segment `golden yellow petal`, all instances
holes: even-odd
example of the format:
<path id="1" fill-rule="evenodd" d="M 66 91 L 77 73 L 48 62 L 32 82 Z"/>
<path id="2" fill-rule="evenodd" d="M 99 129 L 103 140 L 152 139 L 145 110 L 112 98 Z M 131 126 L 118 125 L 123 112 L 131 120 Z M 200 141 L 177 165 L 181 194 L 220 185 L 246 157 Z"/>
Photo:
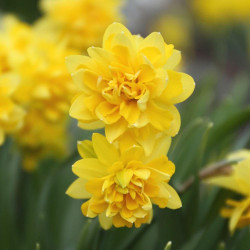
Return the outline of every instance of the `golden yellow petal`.
<path id="1" fill-rule="evenodd" d="M 173 119 L 171 122 L 170 126 L 168 130 L 164 131 L 165 135 L 170 136 L 176 136 L 180 129 L 181 123 L 181 119 L 180 114 L 177 108 L 174 105 L 164 106 L 165 110 L 166 110 L 172 115 Z"/>
<path id="2" fill-rule="evenodd" d="M 84 140 L 82 141 L 78 141 L 77 144 L 78 151 L 81 157 L 84 158 L 97 158 L 97 157 L 94 151 L 92 142 L 88 140 Z"/>
<path id="3" fill-rule="evenodd" d="M 88 201 L 82 204 L 81 206 L 81 210 L 84 216 L 85 214 L 85 216 L 90 218 L 94 218 L 98 215 L 92 211 L 89 207 L 90 203 L 90 200 L 88 200 Z"/>
<path id="4" fill-rule="evenodd" d="M 165 43 L 161 34 L 157 32 L 153 32 L 142 41 L 140 45 L 139 52 L 146 56 L 149 61 L 154 65 L 159 66 L 160 64 L 164 64 L 165 50 Z"/>
<path id="5" fill-rule="evenodd" d="M 111 124 L 109 124 L 105 126 L 105 134 L 109 142 L 113 142 L 115 140 L 125 132 L 127 128 L 127 122 L 123 119 L 121 119 L 116 122 L 117 123 Z"/>
<path id="6" fill-rule="evenodd" d="M 213 185 L 214 185 L 228 189 L 235 191 L 239 193 L 241 193 L 241 189 L 238 182 L 236 177 L 233 175 L 229 175 L 231 176 L 219 176 L 210 178 L 206 180 L 206 183 Z"/>
<path id="7" fill-rule="evenodd" d="M 148 157 L 147 158 L 147 162 L 149 162 L 153 160 L 158 158 L 163 155 L 167 155 L 169 149 L 171 144 L 171 138 L 170 136 L 166 136 L 163 132 L 155 141 L 155 144 L 152 151 Z"/>
<path id="8" fill-rule="evenodd" d="M 139 82 L 143 82 L 145 84 L 147 82 L 151 81 L 155 78 L 156 74 L 155 70 L 154 69 L 151 65 L 147 64 L 143 64 L 141 65 L 140 66 L 140 73 L 138 77 Z"/>
<path id="9" fill-rule="evenodd" d="M 150 102 L 149 106 L 148 104 L 147 112 L 148 118 L 153 127 L 161 131 L 167 130 L 170 128 L 172 120 L 173 120 L 173 115 L 167 110 L 163 108 L 162 108 L 155 103 L 154 102 Z"/>
<path id="10" fill-rule="evenodd" d="M 84 179 L 78 178 L 70 185 L 66 192 L 66 194 L 72 197 L 72 198 L 79 199 L 87 199 L 91 197 L 92 195 L 85 189 L 85 185 L 87 181 Z"/>
<path id="11" fill-rule="evenodd" d="M 108 207 L 108 203 L 107 203 L 103 200 L 100 199 L 96 200 L 92 198 L 90 201 L 89 207 L 91 211 L 92 211 L 97 214 L 103 213 L 107 208 Z"/>
<path id="12" fill-rule="evenodd" d="M 155 159 L 147 164 L 150 170 L 153 171 L 154 176 L 159 177 L 157 178 L 161 178 L 164 180 L 169 180 L 172 175 L 174 174 L 175 170 L 175 166 L 172 162 L 168 160 L 167 156 L 163 155 L 160 157 Z"/>
<path id="13" fill-rule="evenodd" d="M 100 120 L 105 122 L 105 124 L 113 124 L 117 122 L 121 117 L 120 113 L 119 112 L 119 108 L 117 105 L 113 105 L 107 102 L 108 101 L 102 101 L 98 106 L 95 111 L 97 116 Z"/>
<path id="14" fill-rule="evenodd" d="M 82 68 L 87 68 L 94 69 L 95 67 L 95 65 L 93 61 L 90 57 L 86 56 L 78 55 L 74 55 L 66 57 L 66 65 L 70 73 L 74 73 L 78 70 Z"/>
<path id="15" fill-rule="evenodd" d="M 103 128 L 106 125 L 103 122 L 98 120 L 99 121 L 97 121 L 86 123 L 82 121 L 79 121 L 78 124 L 79 127 L 86 130 L 94 130 Z"/>
<path id="16" fill-rule="evenodd" d="M 183 86 L 181 81 L 182 77 L 182 73 L 180 73 L 170 70 L 168 70 L 167 73 L 168 73 L 167 78 L 167 84 L 165 90 L 164 90 L 159 98 L 156 99 L 161 102 L 166 104 L 167 105 L 176 103 L 173 101 L 180 96 L 183 92 Z"/>
<path id="17" fill-rule="evenodd" d="M 165 187 L 168 191 L 170 195 L 169 199 L 168 200 L 167 207 L 171 209 L 177 209 L 181 207 L 182 205 L 182 203 L 179 196 L 173 187 L 172 188 L 169 184 L 165 183 Z"/>
<path id="18" fill-rule="evenodd" d="M 229 226 L 229 228 L 230 230 L 232 234 L 237 226 L 238 221 L 239 223 L 240 218 L 245 210 L 250 204 L 250 199 L 245 199 L 247 200 L 243 200 L 243 202 L 241 202 L 240 206 L 236 207 L 233 211 L 232 215 L 230 219 Z"/>
<path id="19" fill-rule="evenodd" d="M 157 184 L 158 184 L 157 181 L 153 182 L 147 181 L 146 183 L 145 181 L 144 188 L 144 192 L 148 195 L 146 196 L 152 197 L 156 197 L 159 192 L 159 188 Z"/>
<path id="20" fill-rule="evenodd" d="M 131 161 L 143 161 L 145 157 L 144 153 L 143 148 L 139 146 L 134 145 L 129 147 L 126 150 L 121 153 L 121 159 L 124 164 L 125 165 Z"/>
<path id="21" fill-rule="evenodd" d="M 139 205 L 135 199 L 134 201 L 128 193 L 126 196 L 126 207 L 130 210 L 134 210 L 138 208 L 139 206 Z"/>
<path id="22" fill-rule="evenodd" d="M 245 193 L 244 194 L 249 196 L 250 194 L 250 158 L 248 158 L 238 163 L 234 166 L 235 170 L 235 175 L 238 182 L 238 183 L 241 193 Z"/>
<path id="23" fill-rule="evenodd" d="M 97 119 L 93 115 L 86 107 L 86 105 L 84 105 L 85 99 L 86 98 L 85 94 L 82 94 L 78 96 L 73 102 L 69 112 L 70 116 L 79 120 L 84 120 L 91 121 Z"/>
<path id="24" fill-rule="evenodd" d="M 147 180 L 148 179 L 150 175 L 150 171 L 147 169 L 138 169 L 134 170 L 134 175 L 138 177 L 143 180 Z"/>
<path id="25" fill-rule="evenodd" d="M 124 169 L 120 171 L 119 171 L 116 175 L 117 180 L 120 186 L 123 188 L 127 187 L 127 186 L 129 183 L 133 175 L 133 170 L 129 169 Z"/>
<path id="26" fill-rule="evenodd" d="M 101 197 L 103 196 L 103 192 L 101 191 L 103 191 L 104 179 L 102 178 L 95 178 L 90 180 L 85 184 L 85 186 L 86 190 L 94 196 L 97 197 Z"/>
<path id="27" fill-rule="evenodd" d="M 174 49 L 171 55 L 168 59 L 165 65 L 164 66 L 165 69 L 168 70 L 172 70 L 180 63 L 181 59 L 181 52 L 177 50 Z"/>
<path id="28" fill-rule="evenodd" d="M 111 49 L 117 60 L 124 65 L 128 66 L 133 65 L 134 65 L 135 57 L 134 59 L 135 53 L 135 49 L 133 45 L 132 41 L 129 37 L 122 33 L 120 33 L 115 35 L 112 41 Z"/>
<path id="29" fill-rule="evenodd" d="M 74 173 L 81 178 L 88 180 L 90 180 L 93 178 L 99 178 L 103 177 L 107 175 L 107 167 L 103 164 L 97 159 L 91 158 L 88 158 L 77 161 L 73 166 L 72 169 L 73 173 Z"/>
<path id="30" fill-rule="evenodd" d="M 193 79 L 190 75 L 183 73 L 179 73 L 181 77 L 180 80 L 182 87 L 182 93 L 176 97 L 174 97 L 171 99 L 172 103 L 176 104 L 184 101 L 189 97 L 190 97 L 193 92 L 195 87 L 195 83 Z"/>
<path id="31" fill-rule="evenodd" d="M 130 102 L 125 102 L 125 101 L 121 103 L 120 108 L 120 115 L 124 117 L 129 124 L 131 125 L 135 124 L 138 119 L 140 115 L 140 110 L 137 105 L 137 102 L 134 101 Z"/>
<path id="32" fill-rule="evenodd" d="M 118 151 L 113 144 L 110 144 L 104 136 L 100 134 L 96 133 L 95 132 L 92 136 L 92 141 L 94 150 L 97 156 L 97 157 L 100 161 L 101 162 L 107 166 L 110 166 L 115 162 L 119 160 L 119 153 Z"/>
<path id="33" fill-rule="evenodd" d="M 107 230 L 111 228 L 112 226 L 112 218 L 108 217 L 107 217 L 105 212 L 104 212 L 100 214 L 99 215 L 99 220 L 101 227 L 105 230 Z"/>
<path id="34" fill-rule="evenodd" d="M 120 34 L 123 33 L 127 36 L 132 37 L 131 33 L 130 32 L 126 27 L 119 23 L 114 23 L 110 25 L 109 25 L 104 34 L 103 41 L 103 46 L 101 46 L 105 49 L 110 50 L 112 45 L 112 41 L 116 34 Z"/>

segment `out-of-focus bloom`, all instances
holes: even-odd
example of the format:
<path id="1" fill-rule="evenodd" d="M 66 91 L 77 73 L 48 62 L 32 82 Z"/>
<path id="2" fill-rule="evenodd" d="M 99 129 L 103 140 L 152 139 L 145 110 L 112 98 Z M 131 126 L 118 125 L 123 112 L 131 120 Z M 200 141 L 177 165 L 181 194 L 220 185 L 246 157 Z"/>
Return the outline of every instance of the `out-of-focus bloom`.
<path id="1" fill-rule="evenodd" d="M 65 141 L 63 138 L 66 128 L 66 121 L 71 101 L 76 92 L 76 88 L 69 74 L 65 65 L 65 57 L 70 54 L 74 53 L 72 50 L 66 49 L 65 45 L 61 43 L 57 44 L 45 39 L 42 34 L 38 34 L 32 27 L 12 17 L 7 16 L 4 20 L 0 34 L 0 40 L 5 46 L 5 54 L 2 52 L 6 62 L 5 71 L 19 75 L 20 83 L 13 96 L 14 100 L 25 109 L 27 115 L 24 121 L 23 129 L 16 135 L 16 139 L 21 147 L 23 152 L 24 159 L 31 159 L 30 154 L 37 162 L 45 153 L 53 154 L 63 150 L 58 150 Z M 25 160 L 25 162 L 35 162 L 35 160 Z M 32 164 L 26 164 L 30 170 Z"/>
<path id="2" fill-rule="evenodd" d="M 29 171 L 33 171 L 37 166 L 39 161 L 44 158 L 49 157 L 64 158 L 67 154 L 67 124 L 66 119 L 62 120 L 59 122 L 49 122 L 41 116 L 40 112 L 34 108 L 31 108 L 27 114 L 24 120 L 24 124 L 22 128 L 18 132 L 15 137 L 18 146 L 19 146 L 22 153 L 23 161 L 23 166 L 25 170 Z"/>
<path id="3" fill-rule="evenodd" d="M 78 147 L 80 155 L 84 158 L 76 162 L 73 166 L 73 171 L 79 178 L 71 184 L 66 193 L 74 198 L 89 200 L 83 203 L 81 208 L 84 215 L 91 218 L 98 216 L 101 226 L 105 229 L 111 228 L 112 224 L 116 227 L 133 227 L 131 226 L 139 227 L 144 223 L 150 223 L 152 216 L 152 204 L 156 204 L 161 208 L 167 207 L 173 209 L 181 208 L 181 202 L 177 193 L 168 183 L 175 170 L 175 166 L 165 155 L 168 146 L 161 146 L 156 148 L 149 157 L 145 157 L 143 148 L 138 146 L 133 146 L 122 152 L 112 144 L 109 143 L 105 137 L 99 134 L 93 134 L 92 141 L 80 141 Z"/>
<path id="4" fill-rule="evenodd" d="M 80 128 L 89 129 L 95 129 L 105 126 L 105 131 L 108 141 L 112 142 L 125 136 L 125 140 L 127 139 L 126 132 L 130 135 L 129 139 L 133 141 L 132 145 L 139 142 L 143 138 L 149 138 L 159 133 L 161 137 L 163 132 L 165 136 L 174 136 L 178 133 L 180 126 L 180 116 L 175 104 L 182 102 L 188 98 L 192 93 L 195 85 L 192 77 L 186 74 L 174 71 L 175 66 L 178 64 L 181 58 L 179 51 L 175 50 L 173 45 L 167 45 L 164 41 L 160 33 L 153 33 L 144 39 L 138 35 L 134 37 L 122 24 L 114 23 L 108 27 L 104 35 L 102 48 L 92 47 L 88 49 L 89 56 L 71 56 L 67 58 L 67 64 L 74 80 L 79 89 L 80 93 L 73 101 L 70 111 L 70 115 L 78 120 Z M 151 139 L 149 143 L 153 143 L 155 139 Z"/>
<path id="5" fill-rule="evenodd" d="M 120 10 L 122 1 L 118 0 L 70 0 L 72 1 L 64 0 L 41 0 L 41 8 L 45 15 L 40 19 L 36 25 L 37 27 L 45 32 L 49 32 L 50 36 L 55 36 L 56 39 L 63 40 L 67 43 L 69 47 L 77 49 L 84 50 L 91 45 L 100 45 L 103 33 L 108 25 L 113 22 L 121 19 L 121 12 Z"/>
<path id="6" fill-rule="evenodd" d="M 4 142 L 6 132 L 7 133 L 12 133 L 17 131 L 22 126 L 23 122 L 24 114 L 24 110 L 13 101 L 12 96 L 17 87 L 18 83 L 18 77 L 13 75 L 9 75 L 8 73 L 2 74 L 0 72 L 0 147 Z"/>
<path id="7" fill-rule="evenodd" d="M 245 198 L 240 201 L 237 201 L 229 199 L 226 202 L 229 207 L 225 208 L 221 211 L 222 216 L 230 218 L 229 229 L 233 233 L 236 228 L 240 228 L 250 224 L 250 150 L 242 150 L 229 155 L 229 159 L 234 160 L 234 159 L 239 161 L 232 166 L 232 171 L 231 175 L 225 176 L 220 176 L 214 177 L 208 180 L 208 183 L 228 189 L 232 190 L 240 194 L 245 197 Z"/>
<path id="8" fill-rule="evenodd" d="M 30 26 L 12 17 L 8 16 L 3 21 L 3 28 L 0 33 L 0 41 L 5 42 L 5 54 L 3 53 L 2 57 L 4 57 L 6 62 L 4 67 L 8 69 L 9 72 L 13 72 L 18 75 L 20 79 L 20 83 L 14 97 L 16 101 L 28 109 L 31 106 L 40 109 L 41 113 L 46 119 L 54 121 L 66 116 L 69 108 L 72 97 L 76 94 L 76 88 L 68 74 L 65 64 L 65 57 L 74 52 L 65 48 L 64 44 L 55 44 L 43 38 L 41 34 L 37 34 Z"/>
<path id="9" fill-rule="evenodd" d="M 194 11 L 198 18 L 207 24 L 211 24 L 214 25 L 219 23 L 222 24 L 226 24 L 236 22 L 234 23 L 241 22 L 249 22 L 250 20 L 250 1 L 248 0 L 222 0 L 218 1 L 214 0 L 208 0 L 204 1 L 198 0 L 193 0 L 192 4 L 193 6 Z"/>

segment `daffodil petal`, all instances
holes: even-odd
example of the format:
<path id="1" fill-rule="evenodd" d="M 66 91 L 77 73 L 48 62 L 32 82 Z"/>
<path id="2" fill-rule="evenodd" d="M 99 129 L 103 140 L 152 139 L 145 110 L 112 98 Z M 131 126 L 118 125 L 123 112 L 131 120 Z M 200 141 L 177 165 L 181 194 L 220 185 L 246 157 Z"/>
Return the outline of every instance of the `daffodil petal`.
<path id="1" fill-rule="evenodd" d="M 161 138 L 156 139 L 156 140 L 155 144 L 151 153 L 147 158 L 147 162 L 149 162 L 160 157 L 160 156 L 165 155 L 167 154 L 171 144 L 171 138 L 170 136 L 166 136 L 163 134 L 159 137 Z"/>
<path id="2" fill-rule="evenodd" d="M 124 34 L 128 36 L 132 36 L 130 32 L 124 25 L 117 23 L 113 23 L 107 28 L 104 34 L 103 41 L 103 48 L 109 50 L 110 50 L 112 45 L 112 41 L 116 34 L 119 34 L 123 32 Z"/>
<path id="3" fill-rule="evenodd" d="M 148 105 L 147 114 L 148 114 L 148 118 L 151 124 L 157 129 L 161 131 L 162 131 L 166 130 L 170 128 L 173 117 L 171 113 L 167 110 L 163 108 L 152 102 Z"/>
<path id="4" fill-rule="evenodd" d="M 119 160 L 119 153 L 118 151 L 113 144 L 110 144 L 104 136 L 100 134 L 96 133 L 95 132 L 92 136 L 93 147 L 98 159 L 104 164 L 107 166 L 109 166 L 113 164 L 115 162 Z"/>
<path id="5" fill-rule="evenodd" d="M 164 64 L 164 68 L 168 70 L 172 70 L 180 63 L 181 59 L 181 52 L 177 50 L 174 49 L 172 54 L 168 59 L 165 65 Z"/>
<path id="6" fill-rule="evenodd" d="M 106 125 L 103 122 L 98 120 L 99 121 L 87 122 L 88 123 L 81 121 L 79 121 L 78 124 L 79 127 L 86 130 L 94 130 L 103 128 Z"/>
<path id="7" fill-rule="evenodd" d="M 99 216 L 99 220 L 101 227 L 105 230 L 107 230 L 111 228 L 112 226 L 112 218 L 108 217 L 107 217 L 105 212 L 101 213 Z"/>
<path id="8" fill-rule="evenodd" d="M 112 142 L 120 136 L 126 131 L 127 127 L 127 123 L 124 119 L 120 119 L 119 121 L 113 124 L 106 125 L 105 130 L 105 134 L 109 142 Z"/>
<path id="9" fill-rule="evenodd" d="M 92 59 L 86 56 L 78 55 L 72 55 L 74 56 L 70 56 L 66 57 L 66 64 L 68 69 L 70 73 L 74 73 L 81 68 L 85 67 L 87 68 L 94 69 L 95 67 L 95 66 Z"/>
<path id="10" fill-rule="evenodd" d="M 73 165 L 72 169 L 73 173 L 74 173 L 81 178 L 88 180 L 92 179 L 93 178 L 100 178 L 105 176 L 106 174 L 107 176 L 107 167 L 101 163 L 98 159 L 91 158 L 87 158 L 78 161 Z"/>
<path id="11" fill-rule="evenodd" d="M 177 209 L 181 207 L 182 205 L 179 195 L 177 193 L 169 184 L 165 183 L 165 187 L 168 191 L 170 195 L 169 199 L 168 200 L 167 207 L 171 209 Z"/>
<path id="12" fill-rule="evenodd" d="M 92 142 L 88 140 L 83 140 L 85 141 L 78 141 L 77 144 L 78 151 L 82 158 L 97 158 L 97 157 L 93 148 L 93 146 Z"/>
<path id="13" fill-rule="evenodd" d="M 135 160 L 141 161 L 143 160 L 145 156 L 144 157 L 144 152 L 142 148 L 143 147 L 135 146 L 137 145 L 133 145 L 131 146 L 121 153 L 121 159 L 125 165 L 126 164 L 130 161 L 133 160 L 134 160 L 137 161 Z"/>
<path id="14" fill-rule="evenodd" d="M 86 94 L 81 94 L 76 98 L 72 104 L 72 105 L 69 112 L 71 117 L 81 120 L 87 120 L 91 121 L 96 118 L 94 117 L 93 117 L 92 113 L 88 110 L 84 104 L 86 96 L 84 95 Z"/>
<path id="15" fill-rule="evenodd" d="M 138 107 L 136 102 L 128 102 L 130 103 L 123 102 L 120 106 L 120 114 L 127 120 L 130 125 L 135 124 L 138 119 L 140 115 L 140 111 Z"/>
<path id="16" fill-rule="evenodd" d="M 66 194 L 72 197 L 72 198 L 79 199 L 86 199 L 91 198 L 92 195 L 85 189 L 85 185 L 87 181 L 87 180 L 79 178 L 72 183 L 68 189 L 67 188 Z"/>

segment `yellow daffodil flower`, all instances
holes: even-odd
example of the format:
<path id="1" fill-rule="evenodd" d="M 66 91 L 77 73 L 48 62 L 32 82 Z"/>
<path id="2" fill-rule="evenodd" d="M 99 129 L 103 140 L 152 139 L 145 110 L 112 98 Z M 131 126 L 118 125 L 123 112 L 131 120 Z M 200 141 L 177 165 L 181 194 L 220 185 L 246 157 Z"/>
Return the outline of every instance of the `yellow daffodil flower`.
<path id="1" fill-rule="evenodd" d="M 25 112 L 24 111 L 21 107 L 14 102 L 12 97 L 18 85 L 19 81 L 17 76 L 6 74 L 8 73 L 2 74 L 0 72 L 0 147 L 4 142 L 6 132 L 7 133 L 12 133 L 18 130 L 22 125 Z"/>
<path id="2" fill-rule="evenodd" d="M 181 58 L 179 51 L 175 50 L 173 45 L 167 45 L 164 41 L 160 33 L 154 32 L 144 39 L 138 35 L 134 36 L 122 25 L 118 23 L 113 23 L 107 29 L 104 35 L 102 48 L 92 47 L 88 49 L 89 56 L 76 55 L 67 58 L 67 65 L 75 83 L 79 89 L 79 95 L 75 97 L 70 110 L 70 115 L 79 120 L 79 126 L 84 129 L 95 129 L 105 126 L 105 131 L 108 141 L 112 142 L 118 139 L 123 140 L 128 137 L 133 141 L 132 145 L 139 142 L 143 138 L 147 138 L 158 133 L 159 137 L 163 136 L 174 136 L 178 133 L 180 126 L 180 116 L 175 104 L 182 102 L 188 98 L 193 92 L 195 85 L 192 77 L 186 74 L 174 71 L 175 66 L 178 64 Z M 153 143 L 153 138 L 149 143 Z M 150 150 L 146 150 L 148 154 Z"/>
<path id="3" fill-rule="evenodd" d="M 216 25 L 217 24 L 224 24 L 242 22 L 249 22 L 250 20 L 250 1 L 248 0 L 222 0 L 218 1 L 214 0 L 208 0 L 204 1 L 198 0 L 192 0 L 192 4 L 194 11 L 198 18 L 206 24 Z"/>
<path id="4" fill-rule="evenodd" d="M 101 225 L 104 229 L 108 229 L 113 225 L 116 227 L 133 227 L 131 226 L 139 227 L 144 223 L 150 223 L 152 216 L 152 204 L 156 204 L 161 208 L 167 207 L 171 209 L 176 209 L 181 207 L 181 202 L 177 193 L 168 183 L 175 170 L 175 166 L 165 155 L 168 145 L 158 147 L 154 149 L 149 157 L 145 157 L 143 148 L 138 146 L 132 146 L 121 152 L 114 144 L 110 144 L 104 136 L 94 133 L 91 141 L 85 141 L 79 142 L 78 147 L 79 153 L 83 158 L 74 164 L 72 170 L 79 178 L 71 184 L 66 193 L 73 198 L 89 200 L 83 203 L 81 208 L 84 215 L 91 218 L 98 216 Z"/>
<path id="5" fill-rule="evenodd" d="M 24 120 L 24 125 L 18 132 L 15 136 L 16 141 L 22 153 L 23 166 L 26 171 L 33 171 L 37 166 L 40 160 L 47 157 L 51 157 L 59 159 L 67 156 L 67 120 L 60 120 L 60 122 L 49 122 L 41 116 L 40 112 L 35 108 L 31 108 L 27 114 Z"/>
<path id="6" fill-rule="evenodd" d="M 0 58 L 4 59 L 0 64 L 0 70 L 9 74 L 16 74 L 20 81 L 20 83 L 13 94 L 13 100 L 26 110 L 26 114 L 23 127 L 15 136 L 16 141 L 21 148 L 25 169 L 30 170 L 34 169 L 40 159 L 47 155 L 52 156 L 56 156 L 60 153 L 65 154 L 65 138 L 68 114 L 72 97 L 76 94 L 76 88 L 67 70 L 65 63 L 65 57 L 73 52 L 73 50 L 66 49 L 65 45 L 61 43 L 57 44 L 44 38 L 43 34 L 39 34 L 30 26 L 22 22 L 11 16 L 5 16 L 2 21 L 2 28 L 0 31 L 0 44 L 4 44 L 4 49 L 0 51 Z"/>
<path id="7" fill-rule="evenodd" d="M 84 50 L 91 45 L 100 45 L 103 33 L 108 25 L 113 22 L 121 19 L 121 12 L 120 10 L 122 1 L 118 0 L 70 0 L 72 1 L 64 0 L 41 0 L 41 8 L 45 15 L 37 22 L 36 27 L 54 37 L 54 39 L 65 41 L 70 48 Z"/>
<path id="8" fill-rule="evenodd" d="M 225 202 L 229 207 L 222 209 L 221 214 L 225 217 L 230 218 L 229 228 L 232 233 L 234 232 L 236 228 L 240 228 L 250 224 L 250 150 L 242 150 L 229 155 L 229 159 L 236 160 L 240 160 L 232 166 L 232 171 L 231 175 L 225 176 L 220 176 L 214 177 L 208 180 L 208 183 L 214 185 L 229 189 L 238 193 L 245 197 L 245 198 L 240 201 L 237 201 L 229 199 Z"/>

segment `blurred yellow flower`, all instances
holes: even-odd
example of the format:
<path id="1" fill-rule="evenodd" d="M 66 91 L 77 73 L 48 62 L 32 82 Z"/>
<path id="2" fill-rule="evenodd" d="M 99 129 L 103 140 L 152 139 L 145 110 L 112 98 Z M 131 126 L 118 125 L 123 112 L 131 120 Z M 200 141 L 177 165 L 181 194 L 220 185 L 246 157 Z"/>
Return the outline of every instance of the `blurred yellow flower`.
<path id="1" fill-rule="evenodd" d="M 38 163 L 37 161 L 46 155 L 58 155 L 58 152 L 64 152 L 65 137 L 66 123 L 72 97 L 76 94 L 76 88 L 69 74 L 65 64 L 65 57 L 70 54 L 74 53 L 73 50 L 66 49 L 65 45 L 61 43 L 56 44 L 51 41 L 45 39 L 42 34 L 38 34 L 32 27 L 10 16 L 6 16 L 2 21 L 2 28 L 0 32 L 0 42 L 5 45 L 3 52 L 0 51 L 0 57 L 5 59 L 0 64 L 0 69 L 5 72 L 18 75 L 20 82 L 13 96 L 14 101 L 24 108 L 27 114 L 24 120 L 24 126 L 15 137 L 23 153 L 25 168 L 31 170 Z"/>
<path id="2" fill-rule="evenodd" d="M 38 34 L 27 24 L 23 23 L 11 16 L 8 16 L 3 19 L 3 28 L 0 33 L 0 41 L 5 42 L 5 54 L 2 55 L 8 63 L 6 63 L 5 68 L 8 68 L 9 72 L 13 72 L 18 75 L 20 79 L 20 83 L 14 97 L 16 101 L 27 108 L 36 106 L 36 108 L 41 110 L 41 113 L 46 119 L 54 121 L 66 116 L 69 108 L 72 97 L 76 94 L 76 88 L 69 75 L 65 65 L 65 57 L 74 52 L 65 48 L 64 44 L 55 44 L 43 38 L 42 34 Z"/>
<path id="3" fill-rule="evenodd" d="M 208 0 L 204 1 L 198 0 L 193 0 L 192 3 L 194 11 L 198 18 L 203 21 L 207 24 L 225 24 L 235 22 L 249 22 L 250 20 L 250 1 L 248 0 L 219 0 L 221 1 L 213 0 Z"/>
<path id="4" fill-rule="evenodd" d="M 22 126 L 23 122 L 24 114 L 25 114 L 23 109 L 18 105 L 14 102 L 12 96 L 17 87 L 18 83 L 18 77 L 13 75 L 9 75 L 8 73 L 2 74 L 0 72 L 0 147 L 4 142 L 6 132 L 7 133 L 11 133 L 17 131 Z"/>
<path id="5" fill-rule="evenodd" d="M 227 176 L 219 176 L 211 178 L 207 182 L 210 184 L 222 187 L 236 192 L 240 194 L 245 197 L 243 200 L 239 201 L 229 199 L 225 202 L 230 206 L 221 210 L 222 216 L 230 218 L 229 229 L 233 233 L 236 228 L 240 228 L 250 224 L 250 150 L 242 150 L 229 155 L 228 159 L 237 160 L 239 161 L 232 166 L 232 171 L 231 175 Z"/>
<path id="6" fill-rule="evenodd" d="M 67 64 L 74 80 L 79 89 L 79 94 L 73 101 L 70 111 L 70 115 L 79 120 L 79 126 L 84 129 L 95 129 L 105 126 L 105 131 L 108 141 L 112 142 L 127 133 L 133 134 L 129 138 L 138 143 L 140 139 L 150 137 L 150 133 L 164 133 L 165 136 L 174 136 L 178 133 L 180 126 L 180 116 L 175 104 L 182 102 L 188 98 L 193 92 L 195 85 L 192 77 L 186 74 L 174 71 L 175 66 L 178 64 L 181 58 L 179 51 L 174 50 L 173 45 L 167 45 L 164 41 L 160 33 L 153 33 L 144 39 L 138 35 L 134 37 L 122 24 L 114 23 L 108 27 L 104 35 L 102 48 L 92 47 L 88 49 L 89 56 L 71 56 L 67 58 Z"/>
<path id="7" fill-rule="evenodd" d="M 72 1 L 64 0 L 41 0 L 41 8 L 45 15 L 37 22 L 36 26 L 45 32 L 49 32 L 50 36 L 55 36 L 56 39 L 63 40 L 67 43 L 69 47 L 77 49 L 84 50 L 91 45 L 99 45 L 104 31 L 109 24 L 115 21 L 119 21 L 121 18 L 121 0 L 70 0 Z"/>
<path id="8" fill-rule="evenodd" d="M 157 147 L 149 157 L 145 157 L 142 147 L 137 146 L 133 146 L 122 152 L 112 144 L 109 143 L 105 137 L 99 134 L 93 134 L 92 141 L 85 141 L 79 142 L 78 147 L 80 155 L 84 158 L 76 162 L 73 166 L 73 171 L 79 178 L 71 184 L 66 193 L 73 198 L 89 200 L 83 203 L 81 208 L 84 215 L 91 218 L 98 216 L 101 225 L 104 229 L 108 229 L 113 225 L 116 227 L 133 227 L 131 226 L 139 227 L 144 223 L 150 223 L 152 216 L 152 204 L 156 204 L 161 208 L 167 207 L 171 209 L 176 209 L 181 207 L 181 202 L 177 193 L 168 183 L 175 170 L 174 164 L 165 156 L 166 148 L 161 147 Z"/>
<path id="9" fill-rule="evenodd" d="M 31 108 L 27 114 L 24 121 L 24 126 L 18 132 L 15 137 L 17 144 L 21 150 L 23 161 L 23 166 L 25 170 L 29 171 L 33 171 L 37 167 L 40 160 L 47 157 L 55 157 L 59 159 L 67 156 L 67 120 L 65 119 L 58 122 L 49 122 L 41 116 L 40 111 L 36 110 L 35 108 Z"/>

